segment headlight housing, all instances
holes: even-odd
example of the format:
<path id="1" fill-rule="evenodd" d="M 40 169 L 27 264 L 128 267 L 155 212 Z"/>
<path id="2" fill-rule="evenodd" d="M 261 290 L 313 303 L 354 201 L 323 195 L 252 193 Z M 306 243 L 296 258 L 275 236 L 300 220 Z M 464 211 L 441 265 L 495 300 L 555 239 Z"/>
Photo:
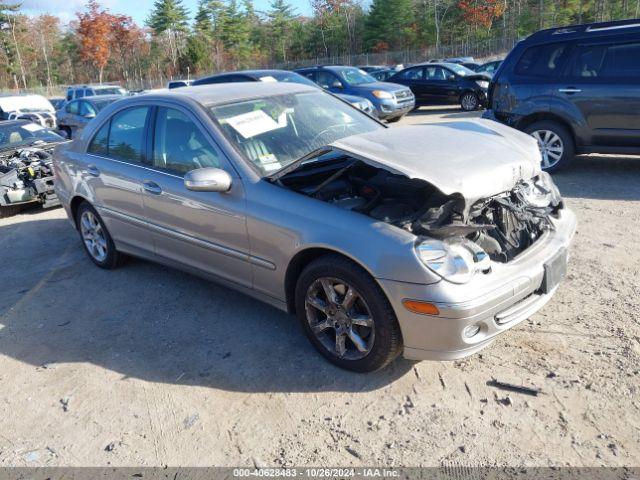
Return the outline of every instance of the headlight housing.
<path id="1" fill-rule="evenodd" d="M 489 256 L 480 246 L 463 237 L 444 241 L 433 239 L 426 240 L 417 245 L 416 250 L 421 262 L 430 270 L 442 278 L 453 283 L 461 284 L 469 282 L 476 273 L 490 270 L 491 265 Z"/>
<path id="2" fill-rule="evenodd" d="M 476 80 L 476 84 L 480 87 L 484 89 L 488 89 L 489 85 L 489 81 L 487 80 Z"/>
<path id="3" fill-rule="evenodd" d="M 393 99 L 394 97 L 392 93 L 385 91 L 379 90 L 375 90 L 371 92 L 376 98 L 381 99 Z"/>
<path id="4" fill-rule="evenodd" d="M 546 172 L 541 172 L 537 179 L 529 181 L 525 184 L 524 197 L 528 204 L 538 208 L 544 208 L 550 206 L 557 206 L 562 200 L 560 193 L 551 176 Z"/>

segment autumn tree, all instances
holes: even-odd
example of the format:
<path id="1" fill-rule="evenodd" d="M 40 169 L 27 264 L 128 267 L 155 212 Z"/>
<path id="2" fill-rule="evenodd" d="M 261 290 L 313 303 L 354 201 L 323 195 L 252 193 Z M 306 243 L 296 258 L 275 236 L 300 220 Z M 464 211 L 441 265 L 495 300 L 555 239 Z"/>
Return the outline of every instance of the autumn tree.
<path id="1" fill-rule="evenodd" d="M 82 60 L 90 62 L 98 71 L 99 84 L 103 82 L 103 75 L 104 69 L 110 57 L 110 38 L 112 23 L 112 17 L 107 11 L 101 8 L 97 0 L 89 0 L 85 12 L 77 12 L 78 22 L 77 32 L 80 49 L 80 56 Z"/>

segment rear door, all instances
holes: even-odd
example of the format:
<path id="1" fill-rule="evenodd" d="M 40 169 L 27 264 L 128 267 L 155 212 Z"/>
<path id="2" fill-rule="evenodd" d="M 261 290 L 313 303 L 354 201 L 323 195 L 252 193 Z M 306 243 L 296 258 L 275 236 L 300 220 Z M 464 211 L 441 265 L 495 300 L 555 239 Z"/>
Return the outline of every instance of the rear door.
<path id="1" fill-rule="evenodd" d="M 126 108 L 116 113 L 102 125 L 90 142 L 85 157 L 84 175 L 85 180 L 94 196 L 93 203 L 100 213 L 117 245 L 122 245 L 153 254 L 153 247 L 150 232 L 147 225 L 142 200 L 142 185 L 148 166 L 146 147 L 146 131 L 152 107 L 144 106 Z"/>
<path id="2" fill-rule="evenodd" d="M 249 262 L 249 246 L 246 225 L 246 207 L 242 182 L 225 157 L 200 123 L 196 116 L 181 107 L 173 106 L 159 106 L 156 110 L 153 139 L 151 143 L 153 168 L 146 171 L 143 180 L 143 198 L 146 216 L 152 226 L 155 249 L 157 255 L 247 287 L 251 287 L 251 266 Z M 222 168 L 233 177 L 232 189 L 225 193 L 189 191 L 184 185 L 184 174 L 192 170 L 207 167 Z"/>
<path id="3" fill-rule="evenodd" d="M 576 45 L 572 59 L 569 63 L 555 93 L 560 102 L 567 104 L 584 121 L 585 127 L 581 133 L 581 143 L 586 146 L 625 147 L 640 147 L 640 38 L 627 37 L 624 41 L 599 41 L 595 43 L 583 43 Z"/>

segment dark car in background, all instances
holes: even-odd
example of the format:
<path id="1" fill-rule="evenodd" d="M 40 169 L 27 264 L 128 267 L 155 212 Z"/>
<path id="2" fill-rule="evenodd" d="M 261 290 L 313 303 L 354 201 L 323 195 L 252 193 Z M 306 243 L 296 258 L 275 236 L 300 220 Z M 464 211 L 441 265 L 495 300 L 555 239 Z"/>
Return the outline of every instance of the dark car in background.
<path id="1" fill-rule="evenodd" d="M 568 165 L 576 153 L 640 154 L 640 20 L 636 19 L 557 28 L 540 31 L 517 44 L 495 74 L 489 92 L 489 109 L 483 117 L 496 120 L 528 133 L 537 139 L 542 155 L 542 168 L 548 171 L 555 171 Z"/>
<path id="2" fill-rule="evenodd" d="M 372 77 L 379 81 L 385 82 L 386 81 L 398 72 L 394 69 L 381 69 L 379 70 L 375 70 L 368 72 Z"/>
<path id="3" fill-rule="evenodd" d="M 124 98 L 120 95 L 102 95 L 94 97 L 78 99 L 70 101 L 61 109 L 56 112 L 58 129 L 66 134 L 67 138 L 74 138 L 86 125 L 90 121 L 95 118 L 98 112 L 111 103 Z"/>
<path id="4" fill-rule="evenodd" d="M 489 84 L 489 77 L 483 74 L 478 74 L 459 64 L 449 63 L 426 63 L 406 68 L 390 78 L 389 82 L 405 85 L 410 88 L 415 96 L 417 106 L 440 105 L 460 104 L 463 109 L 467 111 L 476 110 L 487 104 L 487 91 Z"/>
<path id="5" fill-rule="evenodd" d="M 304 68 L 296 71 L 331 93 L 354 95 L 365 98 L 372 102 L 376 109 L 378 118 L 392 122 L 398 121 L 409 112 L 415 108 L 415 98 L 410 89 L 398 84 L 378 81 L 363 70 L 354 67 L 344 66 L 317 66 L 319 67 Z"/>
<path id="6" fill-rule="evenodd" d="M 494 61 L 487 62 L 481 65 L 473 70 L 477 73 L 482 73 L 491 76 L 495 73 L 501 64 L 502 64 L 503 60 L 496 60 Z"/>
<path id="7" fill-rule="evenodd" d="M 246 70 L 221 73 L 201 78 L 192 82 L 193 86 L 223 83 L 252 82 L 277 82 L 294 83 L 317 87 L 317 84 L 305 77 L 295 72 L 283 70 Z M 353 95 L 341 94 L 336 93 L 335 95 L 342 100 L 372 116 L 377 116 L 376 110 L 372 102 L 365 98 Z"/>
<path id="8" fill-rule="evenodd" d="M 366 66 L 362 66 L 356 67 L 368 73 L 370 73 L 374 71 L 384 70 L 389 68 L 388 66 L 384 65 L 364 65 Z"/>

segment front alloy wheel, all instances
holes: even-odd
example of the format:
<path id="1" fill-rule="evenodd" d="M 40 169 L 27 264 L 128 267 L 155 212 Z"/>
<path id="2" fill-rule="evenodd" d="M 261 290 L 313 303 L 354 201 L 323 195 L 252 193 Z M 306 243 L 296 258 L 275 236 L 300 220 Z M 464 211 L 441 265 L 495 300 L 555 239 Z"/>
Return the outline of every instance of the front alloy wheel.
<path id="1" fill-rule="evenodd" d="M 479 100 L 476 94 L 471 92 L 468 92 L 463 95 L 461 99 L 461 107 L 466 111 L 476 111 L 479 107 Z"/>
<path id="2" fill-rule="evenodd" d="M 325 358 L 342 368 L 358 372 L 371 372 L 384 367 L 394 360 L 402 351 L 402 336 L 395 313 L 386 296 L 374 278 L 360 266 L 338 254 L 328 254 L 318 258 L 305 267 L 297 280 L 295 290 L 295 310 L 301 325 L 310 341 Z"/>
<path id="3" fill-rule="evenodd" d="M 374 344 L 375 334 L 374 322 L 369 308 L 363 298 L 353 286 L 343 281 L 333 278 L 323 277 L 318 279 L 309 287 L 305 301 L 305 309 L 307 321 L 311 330 L 320 343 L 330 352 L 340 358 L 351 360 L 357 360 L 365 357 L 371 350 Z"/>

